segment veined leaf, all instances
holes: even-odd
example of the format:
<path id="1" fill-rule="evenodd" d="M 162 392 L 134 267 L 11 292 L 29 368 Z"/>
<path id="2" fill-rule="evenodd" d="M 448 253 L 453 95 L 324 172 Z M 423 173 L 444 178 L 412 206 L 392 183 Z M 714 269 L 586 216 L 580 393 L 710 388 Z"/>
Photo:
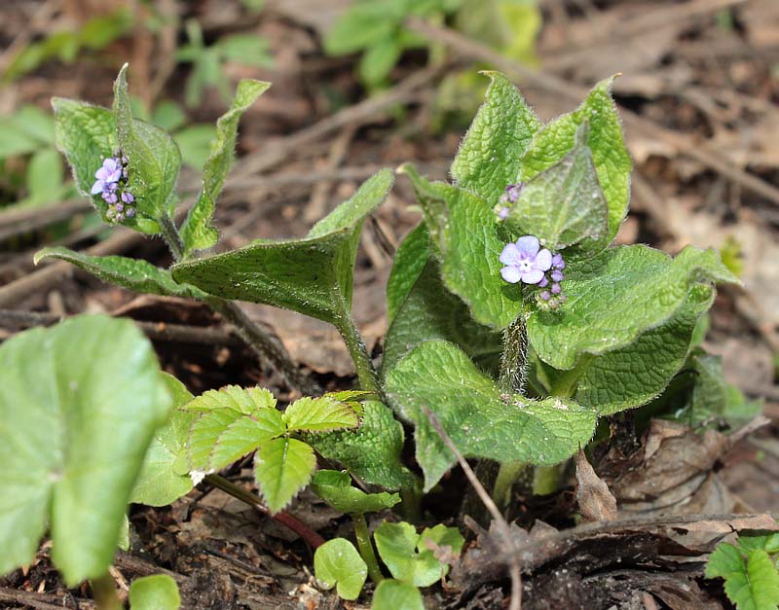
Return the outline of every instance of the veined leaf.
<path id="1" fill-rule="evenodd" d="M 311 481 L 311 490 L 315 493 L 334 509 L 347 514 L 362 514 L 370 512 L 376 512 L 392 507 L 401 501 L 399 494 L 383 492 L 368 494 L 353 486 L 351 477 L 345 472 L 329 470 L 318 470 Z"/>
<path id="2" fill-rule="evenodd" d="M 0 482 L 0 549 L 0 574 L 31 562 L 48 523 L 53 543 L 52 558 L 70 588 L 85 579 L 102 576 L 112 562 L 130 495 L 155 429 L 166 421 L 170 399 L 151 345 L 133 323 L 104 316 L 80 316 L 52 328 L 27 331 L 5 341 L 0 347 Z"/>
<path id="3" fill-rule="evenodd" d="M 62 247 L 48 247 L 37 252 L 34 258 L 35 265 L 45 258 L 54 258 L 67 261 L 88 272 L 103 281 L 145 294 L 154 294 L 187 298 L 205 298 L 206 294 L 193 286 L 177 283 L 172 277 L 169 271 L 159 268 L 144 260 L 115 256 L 91 256 Z"/>
<path id="4" fill-rule="evenodd" d="M 197 415 L 189 431 L 188 453 L 190 470 L 209 472 L 225 467 L 268 441 L 285 433 L 286 429 L 281 413 L 275 408 L 276 400 L 268 390 L 257 388 L 244 389 L 237 386 L 228 386 L 217 391 L 211 389 L 182 408 Z"/>
<path id="5" fill-rule="evenodd" d="M 255 455 L 255 478 L 262 494 L 271 512 L 275 513 L 283 509 L 309 482 L 316 467 L 316 457 L 311 446 L 299 440 L 285 437 L 271 440 L 262 444 Z"/>
<path id="6" fill-rule="evenodd" d="M 216 244 L 219 235 L 211 223 L 216 203 L 232 164 L 239 120 L 244 112 L 270 87 L 270 83 L 246 79 L 242 79 L 239 84 L 230 109 L 217 120 L 217 140 L 211 144 L 211 151 L 203 169 L 203 184 L 202 189 L 181 228 L 181 234 L 186 254 L 193 250 L 208 248 Z"/>
<path id="7" fill-rule="evenodd" d="M 570 457 L 591 439 L 596 424 L 596 413 L 573 402 L 552 398 L 539 401 L 530 400 L 519 395 L 507 396 L 492 379 L 484 375 L 458 347 L 445 341 L 430 341 L 414 348 L 386 376 L 386 389 L 392 404 L 400 416 L 415 426 L 416 457 L 425 475 L 425 490 L 430 490 L 455 463 L 456 459 L 429 422 L 425 409 L 430 410 L 464 456 L 493 459 L 502 462 L 518 461 L 540 465 L 552 465 Z"/>
<path id="8" fill-rule="evenodd" d="M 325 432 L 348 428 L 353 428 L 359 426 L 359 417 L 355 408 L 348 403 L 327 395 L 315 398 L 311 397 L 304 397 L 289 405 L 282 416 L 290 432 Z"/>
<path id="9" fill-rule="evenodd" d="M 343 538 L 336 538 L 328 541 L 316 549 L 314 563 L 316 577 L 328 590 L 336 585 L 339 597 L 346 600 L 355 600 L 361 592 L 367 577 L 367 565 L 351 542 Z"/>

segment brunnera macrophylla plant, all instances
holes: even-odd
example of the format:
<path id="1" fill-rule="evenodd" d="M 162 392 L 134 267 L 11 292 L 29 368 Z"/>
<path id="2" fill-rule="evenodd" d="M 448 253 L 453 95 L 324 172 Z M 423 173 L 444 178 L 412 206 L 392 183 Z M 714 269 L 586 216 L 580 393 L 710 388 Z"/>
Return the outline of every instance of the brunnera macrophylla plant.
<path id="1" fill-rule="evenodd" d="M 165 237 L 177 262 L 168 270 L 120 257 L 89 257 L 58 248 L 38 254 L 67 259 L 103 278 L 135 290 L 204 299 L 243 300 L 288 308 L 333 324 L 340 331 L 354 361 L 360 387 L 375 397 L 363 403 L 363 417 L 357 430 L 326 433 L 311 443 L 319 454 L 343 466 L 366 483 L 390 489 L 414 489 L 416 480 L 400 458 L 405 423 L 414 429 L 416 458 L 428 491 L 456 462 L 427 420 L 424 409 L 431 409 L 466 457 L 549 466 L 566 459 L 592 438 L 598 418 L 646 404 L 660 396 L 691 355 L 696 325 L 713 301 L 715 282 L 738 282 L 714 252 L 688 247 L 674 257 L 642 245 L 611 246 L 628 207 L 631 164 L 607 80 L 596 85 L 579 108 L 544 125 L 505 76 L 489 72 L 492 83 L 451 167 L 452 183 L 428 181 L 409 164 L 401 168 L 415 189 L 424 218 L 399 247 L 387 291 L 389 328 L 380 370 L 374 366 L 351 316 L 353 269 L 362 222 L 382 201 L 393 182 L 389 171 L 379 172 L 300 240 L 262 240 L 223 254 L 201 257 L 195 254 L 218 240 L 211 218 L 229 167 L 239 115 L 268 85 L 242 81 L 232 110 L 220 120 L 221 135 L 204 169 L 203 189 L 181 227 L 171 221 L 178 161 L 176 146 L 165 133 L 130 117 L 124 68 L 116 81 L 114 109 L 106 110 L 67 100 L 56 100 L 58 140 L 73 166 L 78 185 L 91 196 L 106 221 Z M 129 192 L 133 213 L 116 207 Z"/>

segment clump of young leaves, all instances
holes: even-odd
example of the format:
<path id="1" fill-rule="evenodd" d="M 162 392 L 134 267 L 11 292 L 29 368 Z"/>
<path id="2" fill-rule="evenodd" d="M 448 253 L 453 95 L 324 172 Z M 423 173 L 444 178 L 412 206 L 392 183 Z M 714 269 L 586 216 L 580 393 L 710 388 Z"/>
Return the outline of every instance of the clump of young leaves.
<path id="1" fill-rule="evenodd" d="M 723 578 L 725 591 L 728 597 L 736 606 L 738 610 L 775 610 L 779 605 L 779 569 L 776 564 L 779 559 L 779 534 L 774 533 L 767 535 L 740 535 L 736 544 L 721 542 L 710 557 L 706 567 L 705 578 Z"/>

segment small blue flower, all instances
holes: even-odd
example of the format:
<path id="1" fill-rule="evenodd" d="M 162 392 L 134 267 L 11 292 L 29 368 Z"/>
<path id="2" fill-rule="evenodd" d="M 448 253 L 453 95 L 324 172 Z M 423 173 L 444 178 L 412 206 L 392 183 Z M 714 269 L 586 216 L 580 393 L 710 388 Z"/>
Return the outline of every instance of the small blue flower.
<path id="1" fill-rule="evenodd" d="M 118 159 L 112 157 L 104 159 L 102 167 L 95 172 L 96 181 L 91 188 L 91 194 L 97 194 L 104 190 L 110 185 L 117 183 L 122 177 L 122 166 Z"/>
<path id="2" fill-rule="evenodd" d="M 515 243 L 511 243 L 505 246 L 499 258 L 500 262 L 505 265 L 501 270 L 501 275 L 504 280 L 510 283 L 516 283 L 521 282 L 532 285 L 539 284 L 545 276 L 545 272 L 552 267 L 552 255 L 549 250 L 540 248 L 540 242 L 536 237 L 527 235 L 519 238 Z"/>

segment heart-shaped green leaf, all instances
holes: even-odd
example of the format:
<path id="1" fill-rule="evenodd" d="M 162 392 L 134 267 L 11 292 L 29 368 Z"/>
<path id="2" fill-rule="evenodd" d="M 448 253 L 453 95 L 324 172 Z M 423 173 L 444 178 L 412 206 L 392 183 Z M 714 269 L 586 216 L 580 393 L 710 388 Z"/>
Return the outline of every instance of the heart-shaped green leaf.
<path id="1" fill-rule="evenodd" d="M 554 251 L 576 245 L 576 250 L 586 256 L 594 254 L 606 247 L 610 239 L 608 223 L 608 207 L 599 183 L 591 152 L 586 143 L 589 131 L 589 124 L 585 122 L 578 128 L 574 148 L 561 161 L 544 170 L 525 183 L 505 223 L 509 227 L 514 226 L 514 236 L 531 235 L 537 237 L 544 246 Z"/>
<path id="2" fill-rule="evenodd" d="M 608 243 L 613 238 L 626 214 L 630 195 L 630 174 L 632 163 L 624 142 L 620 119 L 610 94 L 611 78 L 598 83 L 581 106 L 573 112 L 562 116 L 549 123 L 536 133 L 521 162 L 520 180 L 528 182 L 536 175 L 562 160 L 574 148 L 576 132 L 583 123 L 589 123 L 589 133 L 586 143 L 590 150 L 600 185 L 608 205 Z"/>
<path id="3" fill-rule="evenodd" d="M 416 457 L 425 475 L 425 489 L 429 491 L 455 463 L 456 459 L 430 423 L 425 409 L 432 412 L 464 456 L 493 459 L 500 462 L 521 461 L 532 464 L 549 465 L 561 462 L 572 455 L 592 437 L 596 420 L 596 413 L 573 402 L 552 398 L 541 401 L 529 400 L 519 395 L 506 396 L 492 379 L 483 374 L 457 346 L 444 341 L 431 341 L 415 347 L 387 374 L 386 389 L 393 406 L 403 418 L 412 422 L 416 431 Z"/>
<path id="4" fill-rule="evenodd" d="M 423 211 L 433 250 L 440 262 L 442 274 L 446 288 L 461 298 L 468 306 L 476 323 L 503 329 L 514 320 L 521 309 L 521 293 L 504 282 L 500 274 L 501 265 L 499 258 L 505 243 L 499 238 L 495 216 L 490 206 L 481 198 L 465 190 L 440 182 L 431 183 L 417 174 L 412 166 L 406 164 L 402 169 L 410 178 Z"/>
<path id="5" fill-rule="evenodd" d="M 673 317 L 664 323 L 643 333 L 633 342 L 626 346 L 589 359 L 577 383 L 574 398 L 579 404 L 591 407 L 601 415 L 607 415 L 646 404 L 664 390 L 685 362 L 697 321 L 709 308 L 713 300 L 713 289 L 708 286 L 700 286 L 695 289 L 686 303 Z"/>
<path id="6" fill-rule="evenodd" d="M 173 399 L 173 409 L 166 424 L 157 429 L 146 453 L 141 471 L 136 480 L 130 501 L 151 506 L 165 506 L 188 493 L 193 487 L 192 478 L 188 475 L 187 444 L 190 427 L 197 415 L 193 412 L 181 410 L 180 407 L 190 402 L 194 398 L 182 383 L 166 373 L 161 374 Z"/>
<path id="7" fill-rule="evenodd" d="M 145 122 L 133 118 L 131 104 L 126 79 L 127 63 L 120 70 L 114 86 L 114 110 L 118 143 L 123 155 L 128 158 L 128 187 L 135 198 L 138 214 L 153 220 L 157 220 L 172 213 L 175 202 L 174 192 L 181 164 L 181 154 L 175 142 L 164 130 Z"/>
<path id="8" fill-rule="evenodd" d="M 424 342 L 436 339 L 446 340 L 457 345 L 486 370 L 496 368 L 502 349 L 502 334 L 474 321 L 466 304 L 443 286 L 438 263 L 431 257 L 403 301 L 387 334 L 382 364 L 382 375 L 386 375 L 399 360 L 414 347 Z"/>
<path id="9" fill-rule="evenodd" d="M 183 409 L 196 415 L 189 432 L 188 453 L 190 469 L 209 473 L 224 467 L 258 448 L 261 444 L 285 433 L 286 429 L 281 413 L 275 408 L 276 400 L 268 390 L 259 388 L 241 388 L 237 386 L 226 386 L 218 391 L 210 390 L 185 405 Z"/>
<path id="10" fill-rule="evenodd" d="M 103 281 L 141 293 L 201 299 L 208 295 L 193 286 L 178 283 L 173 279 L 170 272 L 155 266 L 145 260 L 128 258 L 119 256 L 91 256 L 62 247 L 48 247 L 37 252 L 34 258 L 35 265 L 45 258 L 53 258 L 68 261 Z"/>
<path id="11" fill-rule="evenodd" d="M 311 481 L 310 489 L 337 511 L 349 514 L 362 514 L 370 512 L 376 512 L 390 508 L 402 501 L 398 494 L 384 492 L 368 494 L 353 486 L 351 477 L 345 472 L 329 470 L 318 470 Z"/>
<path id="12" fill-rule="evenodd" d="M 343 538 L 336 538 L 328 541 L 316 549 L 314 560 L 314 565 L 316 577 L 327 590 L 337 585 L 337 591 L 340 598 L 347 600 L 355 600 L 361 592 L 367 577 L 367 565 L 351 542 Z"/>
<path id="13" fill-rule="evenodd" d="M 365 217 L 382 202 L 392 183 L 392 173 L 384 169 L 363 184 L 354 197 L 337 208 L 327 217 L 315 225 L 305 239 L 275 242 L 261 241 L 231 252 L 199 260 L 180 263 L 173 267 L 173 276 L 177 281 L 189 283 L 219 297 L 269 304 L 290 309 L 339 325 L 350 311 L 353 282 L 353 270 L 360 230 Z"/>
<path id="14" fill-rule="evenodd" d="M 189 213 L 180 230 L 185 254 L 193 250 L 208 248 L 216 244 L 219 235 L 211 223 L 216 203 L 232 164 L 239 120 L 244 112 L 270 87 L 270 83 L 246 79 L 241 79 L 230 109 L 217 120 L 217 139 L 211 145 L 211 151 L 203 169 L 203 186 L 198 198 Z"/>
<path id="15" fill-rule="evenodd" d="M 476 194 L 486 201 L 490 208 L 496 204 L 508 185 L 516 182 L 519 174 L 521 160 L 532 138 L 541 126 L 541 122 L 524 100 L 514 85 L 503 74 L 496 72 L 484 72 L 492 81 L 487 91 L 485 103 L 481 107 L 462 142 L 451 168 L 451 175 L 459 186 Z"/>
<path id="16" fill-rule="evenodd" d="M 676 315 L 697 285 L 718 282 L 739 282 L 723 264 L 714 250 L 703 251 L 692 247 L 685 248 L 674 260 L 660 251 L 639 245 L 607 249 L 594 258 L 567 267 L 563 287 L 568 299 L 558 311 L 533 313 L 528 320 L 528 334 L 530 343 L 542 360 L 555 368 L 565 370 L 573 368 L 582 354 L 598 355 L 627 346 L 646 331 L 664 324 Z M 698 294 L 698 298 L 708 299 L 708 295 Z"/>
<path id="17" fill-rule="evenodd" d="M 271 512 L 275 513 L 287 506 L 294 496 L 308 484 L 316 467 L 316 458 L 313 448 L 308 444 L 296 439 L 283 437 L 264 442 L 259 448 L 255 456 L 255 479 L 266 502 Z"/>
<path id="18" fill-rule="evenodd" d="M 84 316 L 67 321 L 51 329 L 37 329 L 17 335 L 0 345 L 0 464 L 0 488 L 0 549 L 0 574 L 32 561 L 39 541 L 49 523 L 53 543 L 52 558 L 70 587 L 83 580 L 103 575 L 112 561 L 129 498 L 155 429 L 166 421 L 170 400 L 150 343 L 131 322 L 102 316 Z"/>

